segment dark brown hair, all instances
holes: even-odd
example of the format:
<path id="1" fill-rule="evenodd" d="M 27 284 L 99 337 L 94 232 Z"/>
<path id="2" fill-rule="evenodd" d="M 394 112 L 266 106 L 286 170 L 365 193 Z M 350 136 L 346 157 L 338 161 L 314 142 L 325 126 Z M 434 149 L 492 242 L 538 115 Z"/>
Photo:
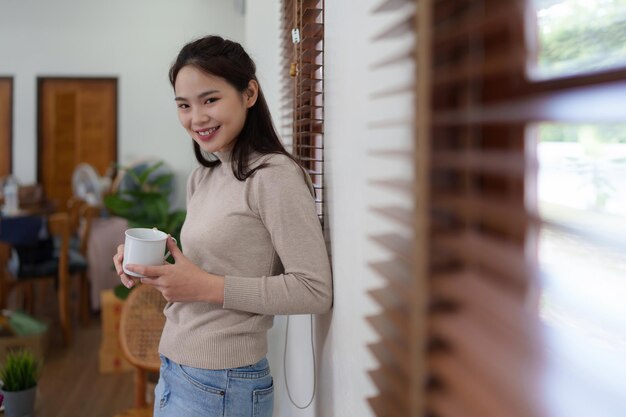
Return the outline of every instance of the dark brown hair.
<path id="1" fill-rule="evenodd" d="M 173 88 L 179 71 L 188 64 L 206 73 L 222 78 L 230 84 L 238 91 L 242 93 L 248 88 L 249 81 L 254 80 L 258 83 L 256 76 L 256 65 L 240 44 L 217 36 L 207 36 L 186 44 L 179 53 L 169 72 L 169 78 Z M 253 169 L 250 168 L 250 153 L 255 152 L 262 154 L 283 154 L 296 161 L 284 148 L 273 125 L 269 109 L 259 84 L 258 97 L 254 105 L 248 109 L 244 125 L 234 144 L 231 162 L 233 172 L 237 179 L 243 181 L 259 170 L 267 165 L 263 164 Z M 214 167 L 222 163 L 219 159 L 209 160 L 205 158 L 198 144 L 193 140 L 194 153 L 199 163 L 206 167 Z"/>

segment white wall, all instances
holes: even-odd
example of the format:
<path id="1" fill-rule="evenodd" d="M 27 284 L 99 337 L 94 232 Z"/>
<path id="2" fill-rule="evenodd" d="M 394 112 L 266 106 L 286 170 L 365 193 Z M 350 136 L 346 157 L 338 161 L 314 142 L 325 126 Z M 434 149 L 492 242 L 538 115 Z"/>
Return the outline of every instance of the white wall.
<path id="1" fill-rule="evenodd" d="M 279 49 L 280 35 L 280 0 L 250 0 L 246 2 L 245 33 L 244 47 L 257 66 L 257 75 L 276 125 L 280 111 L 280 53 Z"/>
<path id="2" fill-rule="evenodd" d="M 183 204 L 186 177 L 194 163 L 190 140 L 178 123 L 172 93 L 166 73 L 181 46 L 197 36 L 214 33 L 242 42 L 244 31 L 244 19 L 235 10 L 231 1 L 217 0 L 99 0 L 20 0 L 0 1 L 0 75 L 14 75 L 14 125 L 13 150 L 14 172 L 22 183 L 34 182 L 36 178 L 36 80 L 38 76 L 95 76 L 118 77 L 118 160 L 123 164 L 140 158 L 153 157 L 164 158 L 176 171 L 178 189 L 177 202 Z"/>
<path id="3" fill-rule="evenodd" d="M 321 417 L 364 417 L 373 416 L 366 399 L 377 391 L 366 372 L 376 367 L 376 362 L 366 345 L 377 340 L 377 336 L 364 319 L 380 310 L 367 294 L 367 290 L 382 286 L 383 282 L 367 265 L 371 261 L 388 259 L 388 254 L 369 239 L 370 234 L 393 232 L 403 234 L 409 233 L 373 215 L 369 207 L 393 204 L 410 208 L 412 203 L 404 196 L 375 189 L 368 183 L 371 178 L 391 177 L 411 180 L 413 172 L 409 161 L 383 160 L 375 157 L 376 149 L 412 150 L 412 137 L 410 124 L 389 129 L 374 129 L 371 124 L 377 120 L 410 118 L 413 113 L 413 105 L 410 92 L 388 100 L 373 100 L 370 93 L 394 85 L 409 84 L 414 71 L 410 64 L 389 70 L 371 70 L 371 64 L 395 51 L 411 45 L 405 38 L 372 44 L 371 38 L 403 14 L 403 9 L 381 16 L 371 14 L 377 0 L 325 1 L 325 152 L 326 222 L 330 239 L 334 284 L 334 308 L 329 315 L 315 317 L 315 346 L 318 376 L 316 401 L 308 410 L 299 410 L 290 404 L 285 391 L 282 363 L 285 318 L 278 317 L 270 335 L 270 359 L 275 380 L 277 409 L 274 417 L 316 416 Z M 254 52 L 257 63 L 265 78 L 279 77 L 279 49 L 277 39 L 279 12 L 271 0 L 249 0 L 246 18 L 246 46 Z M 300 404 L 307 403 L 313 382 L 308 316 L 296 316 L 291 318 L 289 341 L 288 374 L 292 396 Z"/>

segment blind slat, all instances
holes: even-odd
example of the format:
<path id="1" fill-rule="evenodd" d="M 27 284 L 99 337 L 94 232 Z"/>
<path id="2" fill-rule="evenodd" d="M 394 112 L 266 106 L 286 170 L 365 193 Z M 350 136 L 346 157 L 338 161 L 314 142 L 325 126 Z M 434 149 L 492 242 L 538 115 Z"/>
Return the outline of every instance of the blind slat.
<path id="1" fill-rule="evenodd" d="M 375 411 L 377 415 L 389 417 L 407 417 L 403 410 L 399 409 L 397 404 L 391 399 L 381 394 L 380 393 L 377 397 L 367 398 L 370 405 Z"/>
<path id="2" fill-rule="evenodd" d="M 322 7 L 322 0 L 302 0 L 301 2 L 301 6 L 302 10 L 320 8 Z"/>
<path id="3" fill-rule="evenodd" d="M 467 409 L 464 404 L 459 401 L 459 399 L 449 393 L 444 391 L 445 392 L 431 392 L 428 396 L 427 406 L 435 415 L 443 417 L 483 417 L 470 413 Z"/>
<path id="4" fill-rule="evenodd" d="M 369 155 L 373 157 L 388 158 L 394 158 L 403 159 L 408 161 L 412 161 L 413 155 L 413 151 L 409 149 L 383 149 L 381 150 L 372 150 L 368 152 L 368 156 Z"/>
<path id="5" fill-rule="evenodd" d="M 370 65 L 370 69 L 374 70 L 386 68 L 392 66 L 397 65 L 406 61 L 415 60 L 415 49 L 414 45 L 410 45 L 407 49 L 396 52 L 386 57 L 375 62 Z"/>
<path id="6" fill-rule="evenodd" d="M 381 314 L 366 317 L 366 319 L 375 330 L 382 336 L 389 339 L 398 340 L 400 339 L 402 335 L 409 331 L 406 321 L 403 322 L 401 312 L 394 309 L 385 309 Z"/>
<path id="7" fill-rule="evenodd" d="M 381 340 L 381 341 L 373 344 L 369 344 L 368 347 L 379 361 L 382 365 L 392 370 L 402 378 L 406 379 L 410 379 L 409 371 L 406 367 L 406 362 L 402 362 L 402 358 L 405 357 L 405 354 L 396 354 L 395 351 L 402 350 L 399 348 L 390 347 L 390 340 Z"/>
<path id="8" fill-rule="evenodd" d="M 320 8 L 306 8 L 303 13 L 302 18 L 303 22 L 312 22 L 312 23 L 316 22 L 322 11 L 322 9 Z"/>
<path id="9" fill-rule="evenodd" d="M 301 32 L 301 36 L 304 38 L 320 38 L 323 31 L 323 24 L 321 23 L 306 23 L 302 28 Z"/>
<path id="10" fill-rule="evenodd" d="M 409 35 L 413 33 L 414 14 L 410 14 L 403 16 L 401 20 L 392 23 L 386 28 L 372 38 L 373 41 L 377 41 L 386 40 L 390 39 L 397 38 Z"/>
<path id="11" fill-rule="evenodd" d="M 433 79 L 434 84 L 439 88 L 446 85 L 462 82 L 467 82 L 474 78 L 490 76 L 518 71 L 521 66 L 525 65 L 526 61 L 526 53 L 523 49 L 518 51 L 511 51 L 505 56 L 498 56 L 487 60 L 471 58 L 464 62 L 455 62 L 448 65 L 443 65 L 435 71 Z"/>
<path id="12" fill-rule="evenodd" d="M 470 264 L 486 267 L 491 271 L 500 275 L 501 279 L 509 282 L 514 285 L 524 285 L 530 273 L 521 247 L 510 242 L 488 236 L 472 231 L 468 231 L 452 235 L 437 236 L 432 239 L 434 248 L 453 253 L 457 258 Z"/>
<path id="13" fill-rule="evenodd" d="M 533 223 L 537 224 L 537 220 L 530 217 L 526 210 L 519 205 L 519 201 L 515 200 L 508 201 L 502 198 L 496 198 L 480 195 L 462 195 L 458 193 L 453 194 L 449 192 L 433 194 L 431 202 L 434 211 L 438 211 L 451 213 L 469 222 L 477 224 L 486 225 L 499 230 L 505 231 L 514 236 L 522 236 L 529 224 Z"/>
<path id="14" fill-rule="evenodd" d="M 529 313 L 525 311 L 524 302 L 524 297 L 514 293 L 501 283 L 497 283 L 497 277 L 481 271 L 473 271 L 466 270 L 457 272 L 436 274 L 431 281 L 432 295 L 434 299 L 442 299 L 454 302 L 466 311 L 473 311 L 479 323 L 497 330 L 501 334 L 506 334 L 508 339 L 513 340 L 514 344 L 520 346 L 527 344 L 529 339 L 533 339 L 536 329 L 529 318 Z"/>
<path id="15" fill-rule="evenodd" d="M 306 62 L 312 62 L 319 56 L 323 54 L 323 50 L 319 49 L 311 48 L 307 48 L 302 51 L 301 59 Z"/>
<path id="16" fill-rule="evenodd" d="M 380 370 L 372 371 L 368 372 L 368 373 L 380 391 L 387 394 L 391 402 L 395 403 L 398 410 L 393 412 L 406 416 L 407 404 L 406 396 L 404 394 L 406 390 L 400 384 L 397 379 L 390 375 L 383 369 Z"/>
<path id="17" fill-rule="evenodd" d="M 412 0 L 384 0 L 372 9 L 372 13 L 377 13 L 384 12 L 393 11 L 412 3 Z"/>
<path id="18" fill-rule="evenodd" d="M 514 0 L 515 6 L 511 4 L 513 2 L 500 2 L 497 7 L 489 7 L 485 8 L 481 7 L 482 2 L 475 2 L 472 8 L 467 11 L 456 16 L 439 16 L 438 26 L 433 41 L 433 49 L 436 53 L 441 54 L 452 48 L 468 48 L 468 39 L 472 35 L 475 41 L 479 41 L 483 37 L 491 33 L 501 30 L 505 31 L 516 23 L 518 18 L 518 12 L 524 5 L 522 1 Z M 445 26 L 445 30 L 440 27 Z"/>
<path id="19" fill-rule="evenodd" d="M 413 183 L 409 180 L 395 179 L 388 179 L 384 180 L 372 180 L 368 183 L 373 186 L 384 188 L 400 192 L 409 195 L 413 192 L 414 187 Z"/>
<path id="20" fill-rule="evenodd" d="M 440 151 L 435 153 L 432 158 L 432 165 L 435 170 L 458 170 L 477 171 L 485 173 L 492 173 L 522 177 L 527 169 L 536 167 L 536 164 L 525 157 L 523 153 L 510 151 L 493 151 L 481 150 L 465 151 Z"/>
<path id="21" fill-rule="evenodd" d="M 393 206 L 387 206 L 383 207 L 374 207 L 370 209 L 373 212 L 383 216 L 389 219 L 393 220 L 403 226 L 412 227 L 414 223 L 414 214 L 412 210 L 401 207 Z"/>
<path id="22" fill-rule="evenodd" d="M 393 260 L 374 262 L 370 263 L 369 266 L 386 279 L 390 281 L 390 285 L 400 288 L 409 289 L 412 279 L 411 271 L 406 263 L 399 259 L 391 259 Z M 408 291 L 403 293 L 408 295 Z"/>
<path id="23" fill-rule="evenodd" d="M 308 36 L 300 42 L 300 46 L 304 49 L 321 49 L 317 46 L 323 41 L 323 36 Z"/>
<path id="24" fill-rule="evenodd" d="M 396 255 L 403 261 L 410 265 L 411 261 L 411 240 L 402 236 L 392 233 L 386 233 L 388 234 L 376 235 L 370 237 L 375 242 L 386 248 Z"/>
<path id="25" fill-rule="evenodd" d="M 375 91 L 370 94 L 370 98 L 374 100 L 380 99 L 387 98 L 398 95 L 413 94 L 413 89 L 414 91 L 415 85 L 413 84 L 404 84 L 400 85 L 397 85 L 389 87 L 376 91 Z"/>
<path id="26" fill-rule="evenodd" d="M 414 123 L 414 119 L 411 117 L 405 117 L 407 118 L 402 118 L 383 120 L 373 121 L 368 123 L 367 126 L 370 129 L 384 129 L 393 127 L 404 126 L 412 126 Z"/>
<path id="27" fill-rule="evenodd" d="M 623 104 L 626 100 L 626 80 L 569 89 L 550 93 L 538 94 L 518 99 L 499 102 L 463 110 L 443 110 L 438 114 L 434 116 L 434 122 L 438 125 L 453 125 L 499 123 L 523 123 L 543 121 L 602 123 L 622 123 L 626 118 L 626 108 Z"/>

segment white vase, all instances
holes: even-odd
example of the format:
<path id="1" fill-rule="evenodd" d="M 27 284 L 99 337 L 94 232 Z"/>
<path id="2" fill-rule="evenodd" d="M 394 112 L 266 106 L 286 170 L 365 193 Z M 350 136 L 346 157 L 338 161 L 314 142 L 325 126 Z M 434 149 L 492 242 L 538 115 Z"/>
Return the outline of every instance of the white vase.
<path id="1" fill-rule="evenodd" d="M 3 403 L 5 408 L 4 417 L 33 417 L 34 413 L 36 394 L 36 386 L 34 387 L 20 391 L 2 391 L 4 398 Z"/>

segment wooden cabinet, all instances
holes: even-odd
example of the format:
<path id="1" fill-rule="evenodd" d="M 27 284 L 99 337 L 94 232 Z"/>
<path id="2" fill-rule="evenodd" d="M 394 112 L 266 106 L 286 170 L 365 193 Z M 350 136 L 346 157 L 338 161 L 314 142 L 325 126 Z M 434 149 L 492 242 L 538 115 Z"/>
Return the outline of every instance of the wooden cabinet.
<path id="1" fill-rule="evenodd" d="M 117 161 L 117 79 L 111 78 L 104 79 L 78 78 L 38 78 L 38 182 L 43 185 L 47 197 L 57 203 L 57 207 L 65 207 L 68 198 L 72 196 L 71 181 L 72 173 L 77 165 L 84 162 L 92 165 L 102 176 L 111 163 Z"/>

